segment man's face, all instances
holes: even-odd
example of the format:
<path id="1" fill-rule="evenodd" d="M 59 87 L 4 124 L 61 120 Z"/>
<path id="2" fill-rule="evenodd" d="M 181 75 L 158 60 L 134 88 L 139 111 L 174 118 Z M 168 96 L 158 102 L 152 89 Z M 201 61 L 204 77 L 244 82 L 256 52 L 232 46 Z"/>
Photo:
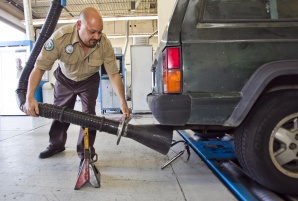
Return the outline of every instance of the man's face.
<path id="1" fill-rule="evenodd" d="M 103 28 L 103 26 L 102 22 L 98 21 L 83 21 L 79 20 L 77 23 L 77 29 L 81 40 L 84 44 L 86 46 L 90 48 L 91 48 L 95 47 L 99 40 L 100 40 Z"/>

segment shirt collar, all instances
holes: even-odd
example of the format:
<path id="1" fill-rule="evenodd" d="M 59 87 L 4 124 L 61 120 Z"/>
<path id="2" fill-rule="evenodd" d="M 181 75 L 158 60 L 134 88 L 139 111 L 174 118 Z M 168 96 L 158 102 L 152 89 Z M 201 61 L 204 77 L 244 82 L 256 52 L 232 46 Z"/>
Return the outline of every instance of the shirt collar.
<path id="1" fill-rule="evenodd" d="M 71 40 L 72 45 L 74 45 L 74 44 L 79 42 L 79 37 L 78 32 L 76 26 L 76 24 L 74 24 L 73 28 L 73 32 Z"/>

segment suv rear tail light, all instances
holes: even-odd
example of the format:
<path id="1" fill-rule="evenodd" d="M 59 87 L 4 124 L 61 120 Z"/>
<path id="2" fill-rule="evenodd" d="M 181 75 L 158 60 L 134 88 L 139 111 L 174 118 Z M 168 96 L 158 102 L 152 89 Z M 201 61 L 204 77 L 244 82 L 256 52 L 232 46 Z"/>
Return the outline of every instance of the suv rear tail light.
<path id="1" fill-rule="evenodd" d="M 163 75 L 164 93 L 181 93 L 182 71 L 181 73 L 180 48 L 178 47 L 167 47 L 163 52 Z"/>

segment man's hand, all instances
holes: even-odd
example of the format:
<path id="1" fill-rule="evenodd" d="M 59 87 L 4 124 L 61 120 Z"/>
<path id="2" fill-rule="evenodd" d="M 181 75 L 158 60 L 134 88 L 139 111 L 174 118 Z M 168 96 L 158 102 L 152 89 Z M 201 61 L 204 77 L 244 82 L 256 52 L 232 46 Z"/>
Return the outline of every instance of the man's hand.
<path id="1" fill-rule="evenodd" d="M 125 103 L 121 105 L 121 110 L 123 114 L 124 117 L 125 115 L 126 119 L 129 119 L 130 117 L 130 109 L 128 107 L 126 101 Z"/>
<path id="2" fill-rule="evenodd" d="M 31 116 L 35 116 L 35 117 L 39 115 L 39 111 L 38 104 L 34 96 L 36 90 L 38 86 L 45 71 L 39 69 L 35 67 L 34 68 L 31 73 L 29 79 L 28 89 L 27 90 L 26 101 L 23 109 L 26 114 Z"/>
<path id="3" fill-rule="evenodd" d="M 28 115 L 35 117 L 37 117 L 39 114 L 38 104 L 34 96 L 36 90 L 45 71 L 43 70 L 37 69 L 39 68 L 34 67 L 30 75 L 26 98 L 26 102 L 24 106 L 24 112 Z"/>
<path id="4" fill-rule="evenodd" d="M 35 98 L 30 98 L 32 99 L 27 99 L 25 104 L 24 107 L 24 112 L 28 115 L 36 117 L 39 115 L 39 111 L 38 104 Z"/>

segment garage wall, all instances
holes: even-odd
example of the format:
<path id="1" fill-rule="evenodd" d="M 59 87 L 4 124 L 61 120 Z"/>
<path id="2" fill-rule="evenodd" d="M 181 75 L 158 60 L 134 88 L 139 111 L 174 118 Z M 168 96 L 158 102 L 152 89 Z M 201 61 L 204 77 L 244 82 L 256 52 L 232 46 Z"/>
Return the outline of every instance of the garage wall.
<path id="1" fill-rule="evenodd" d="M 130 35 L 141 34 L 150 34 L 157 30 L 158 24 L 157 20 L 140 20 L 138 21 L 129 21 L 129 33 Z M 118 35 L 125 36 L 126 34 L 126 21 L 112 21 L 110 22 L 104 22 L 104 29 L 103 32 L 110 36 L 116 35 L 114 36 L 120 36 Z"/>

